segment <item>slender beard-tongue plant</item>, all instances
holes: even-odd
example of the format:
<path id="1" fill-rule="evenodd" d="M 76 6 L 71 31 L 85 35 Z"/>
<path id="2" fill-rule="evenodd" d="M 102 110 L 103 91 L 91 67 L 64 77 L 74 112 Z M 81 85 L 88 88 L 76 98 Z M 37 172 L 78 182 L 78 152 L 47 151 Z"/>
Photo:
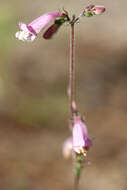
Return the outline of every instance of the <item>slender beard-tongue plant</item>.
<path id="1" fill-rule="evenodd" d="M 83 169 L 84 165 L 87 161 L 87 155 L 88 151 L 92 144 L 92 142 L 88 136 L 88 132 L 87 127 L 82 117 L 77 108 L 76 102 L 75 99 L 75 59 L 74 61 L 75 53 L 74 49 L 75 47 L 75 43 L 74 45 L 75 40 L 74 36 L 75 34 L 75 30 L 74 30 L 77 22 L 79 22 L 81 18 L 86 17 L 91 17 L 93 16 L 102 14 L 105 10 L 104 6 L 96 5 L 90 5 L 83 9 L 83 10 L 79 16 L 77 18 L 74 14 L 70 19 L 68 12 L 64 10 L 62 11 L 52 12 L 44 14 L 27 25 L 21 22 L 19 22 L 20 32 L 19 30 L 16 34 L 16 38 L 23 41 L 32 42 L 37 36 L 47 25 L 53 21 L 55 22 L 50 26 L 48 28 L 44 33 L 43 36 L 44 39 L 51 39 L 54 35 L 61 27 L 64 23 L 68 23 L 69 24 L 71 29 L 70 42 L 70 55 L 69 76 L 69 87 L 68 91 L 69 101 L 69 111 L 70 109 L 69 125 L 70 131 L 71 129 L 72 136 L 70 137 L 64 142 L 63 147 L 63 154 L 65 158 L 70 158 L 68 157 L 72 156 L 74 163 L 75 178 L 74 179 L 74 190 L 78 190 L 81 171 Z"/>

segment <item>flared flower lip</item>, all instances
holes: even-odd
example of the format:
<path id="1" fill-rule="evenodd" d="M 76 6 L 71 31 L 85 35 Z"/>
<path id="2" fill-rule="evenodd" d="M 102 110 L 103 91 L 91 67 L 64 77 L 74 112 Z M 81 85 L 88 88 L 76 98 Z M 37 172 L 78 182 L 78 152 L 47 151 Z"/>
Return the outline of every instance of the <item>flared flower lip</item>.
<path id="1" fill-rule="evenodd" d="M 25 31 L 31 33 L 33 35 L 37 36 L 37 34 L 35 30 L 33 29 L 31 25 L 26 25 L 25 23 L 21 22 L 19 22 L 19 28 L 23 31 Z"/>

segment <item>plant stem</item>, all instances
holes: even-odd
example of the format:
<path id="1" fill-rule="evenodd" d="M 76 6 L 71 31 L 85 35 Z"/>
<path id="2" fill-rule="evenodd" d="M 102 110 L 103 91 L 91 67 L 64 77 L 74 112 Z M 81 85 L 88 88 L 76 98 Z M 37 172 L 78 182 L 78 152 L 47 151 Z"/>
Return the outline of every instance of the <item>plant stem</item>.
<path id="1" fill-rule="evenodd" d="M 77 20 L 76 21 L 75 16 L 73 16 L 73 18 L 70 24 L 71 24 L 71 29 L 70 44 L 70 59 L 69 74 L 69 99 L 70 115 L 70 119 L 73 119 L 74 113 L 73 102 L 75 99 L 75 29 L 74 31 L 75 24 Z M 74 181 L 74 190 L 78 190 L 80 176 L 76 174 L 78 173 L 76 171 Z"/>
<path id="2" fill-rule="evenodd" d="M 78 190 L 79 186 L 80 177 L 81 175 L 81 171 L 83 167 L 83 161 L 84 157 L 81 156 L 83 155 L 75 155 L 75 159 L 74 166 L 75 171 L 74 186 L 74 190 Z"/>
<path id="3" fill-rule="evenodd" d="M 78 190 L 79 184 L 79 178 L 76 174 L 75 176 L 74 183 L 74 190 Z"/>
<path id="4" fill-rule="evenodd" d="M 75 62 L 74 57 L 75 53 L 74 50 L 75 46 L 74 41 L 75 40 L 74 37 L 74 25 L 75 23 L 72 21 L 75 19 L 74 15 L 73 18 L 73 20 L 72 20 L 71 25 L 71 30 L 70 45 L 70 61 L 69 76 L 69 97 L 70 113 L 71 120 L 73 117 L 73 110 L 72 101 L 73 103 L 75 96 L 74 98 L 75 94 L 75 88 L 74 90 L 75 86 Z"/>

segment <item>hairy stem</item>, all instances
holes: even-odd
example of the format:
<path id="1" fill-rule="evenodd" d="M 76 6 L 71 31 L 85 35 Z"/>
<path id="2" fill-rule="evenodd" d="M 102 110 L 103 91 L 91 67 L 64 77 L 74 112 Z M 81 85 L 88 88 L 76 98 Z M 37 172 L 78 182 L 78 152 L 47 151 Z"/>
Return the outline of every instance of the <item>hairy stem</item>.
<path id="1" fill-rule="evenodd" d="M 70 116 L 72 120 L 73 116 L 73 109 L 72 102 L 74 101 L 75 95 L 75 62 L 74 58 L 75 54 L 74 49 L 75 48 L 74 45 L 75 47 L 74 40 L 75 40 L 74 37 L 74 22 L 72 22 L 71 25 L 71 30 L 70 45 L 70 61 L 69 76 L 69 96 L 70 112 Z"/>
<path id="2" fill-rule="evenodd" d="M 73 102 L 75 99 L 75 32 L 74 28 L 75 30 L 75 26 L 76 20 L 74 15 L 73 18 L 71 22 L 71 29 L 70 44 L 70 60 L 69 75 L 69 99 L 70 115 L 71 119 L 73 119 L 74 113 Z M 80 175 L 80 168 L 77 168 L 77 161 L 76 159 L 75 166 L 74 166 L 76 170 L 74 181 L 74 190 L 78 190 Z"/>

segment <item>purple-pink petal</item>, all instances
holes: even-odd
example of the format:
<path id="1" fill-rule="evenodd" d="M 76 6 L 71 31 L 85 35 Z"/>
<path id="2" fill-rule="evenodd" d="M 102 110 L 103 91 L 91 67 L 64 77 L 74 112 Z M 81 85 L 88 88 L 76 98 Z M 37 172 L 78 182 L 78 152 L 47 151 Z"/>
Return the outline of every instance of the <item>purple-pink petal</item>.
<path id="1" fill-rule="evenodd" d="M 95 10 L 103 12 L 105 11 L 105 7 L 103 6 L 95 6 L 94 5 L 93 10 Z"/>
<path id="2" fill-rule="evenodd" d="M 29 28 L 29 25 L 32 29 L 32 30 L 36 32 L 37 35 L 45 26 L 46 26 L 53 20 L 57 17 L 59 17 L 63 15 L 63 12 L 62 12 L 58 11 L 60 12 L 55 12 L 47 13 L 43 15 L 31 22 L 28 26 Z"/>
<path id="3" fill-rule="evenodd" d="M 73 148 L 75 152 L 79 153 L 83 151 L 88 150 L 88 148 L 92 145 L 92 141 L 88 138 L 88 134 L 87 127 L 84 122 L 83 122 L 79 116 L 76 116 L 74 119 L 74 123 L 72 133 L 73 131 Z"/>
<path id="4" fill-rule="evenodd" d="M 25 23 L 21 22 L 19 22 L 19 27 L 22 31 L 26 31 L 27 32 L 28 31 L 27 26 Z"/>
<path id="5" fill-rule="evenodd" d="M 80 117 L 76 117 L 75 119 L 75 123 L 73 129 L 73 146 L 76 147 L 85 147 L 86 145 L 85 139 L 86 141 L 88 138 L 88 133 L 86 125 L 81 121 Z"/>
<path id="6" fill-rule="evenodd" d="M 36 36 L 37 36 L 37 34 L 35 30 L 33 29 L 31 25 L 27 25 L 27 27 L 28 31 Z"/>
<path id="7" fill-rule="evenodd" d="M 104 10 L 106 10 L 104 6 L 95 5 L 92 9 L 95 15 L 98 15 L 104 12 L 106 11 Z"/>
<path id="8" fill-rule="evenodd" d="M 86 143 L 85 147 L 88 147 L 92 146 L 92 142 L 88 137 L 85 142 Z"/>

